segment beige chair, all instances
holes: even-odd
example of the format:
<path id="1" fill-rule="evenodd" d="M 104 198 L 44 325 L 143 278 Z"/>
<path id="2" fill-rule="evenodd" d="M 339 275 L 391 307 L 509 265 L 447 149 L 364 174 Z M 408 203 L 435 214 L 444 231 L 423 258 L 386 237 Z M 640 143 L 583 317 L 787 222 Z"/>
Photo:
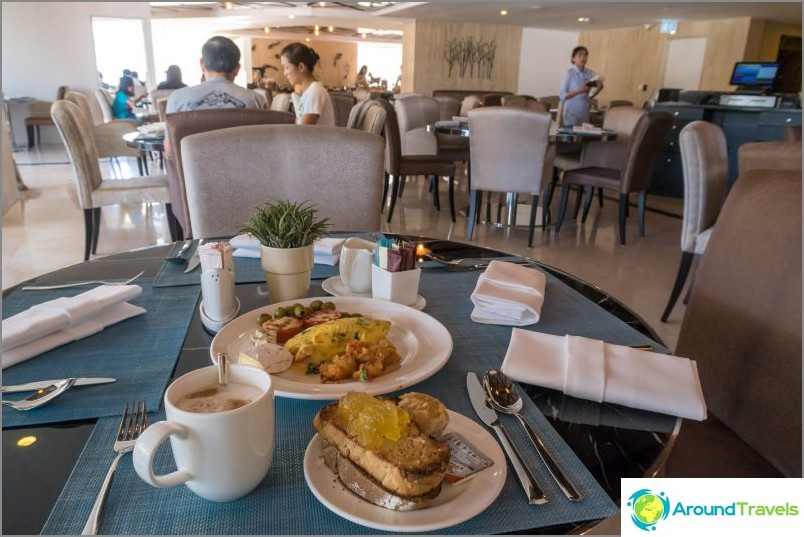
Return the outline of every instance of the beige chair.
<path id="1" fill-rule="evenodd" d="M 270 199 L 297 201 L 308 201 L 317 206 L 320 216 L 330 219 L 331 230 L 378 230 L 380 225 L 380 199 L 384 143 L 382 137 L 370 133 L 330 126 L 309 127 L 296 125 L 251 125 L 212 131 L 185 137 L 182 141 L 187 197 L 194 236 L 202 238 L 231 236 L 237 234 L 253 212 Z"/>
<path id="2" fill-rule="evenodd" d="M 288 112 L 284 112 L 260 109 L 239 108 L 241 109 L 209 109 L 174 113 L 166 116 L 166 125 L 171 144 L 171 154 L 167 156 L 168 183 L 170 188 L 170 196 L 175 218 L 182 230 L 175 230 L 178 237 L 193 237 L 194 233 L 187 202 L 184 174 L 184 162 L 181 143 L 183 138 L 193 134 L 225 128 L 245 125 L 268 124 L 294 124 L 295 118 Z"/>
<path id="3" fill-rule="evenodd" d="M 264 88 L 257 87 L 253 89 L 253 91 L 264 98 L 266 103 L 266 108 L 270 108 L 272 101 L 272 97 L 271 92 Z"/>
<path id="4" fill-rule="evenodd" d="M 648 112 L 640 118 L 630 139 L 622 169 L 599 166 L 587 166 L 566 172 L 563 177 L 559 214 L 555 229 L 556 234 L 560 231 L 568 199 L 569 187 L 573 185 L 613 189 L 619 192 L 619 243 L 625 246 L 626 215 L 629 193 L 639 192 L 639 203 L 638 216 L 640 237 L 645 235 L 645 203 L 656 160 L 673 121 L 672 116 L 665 112 Z"/>
<path id="5" fill-rule="evenodd" d="M 346 127 L 352 109 L 357 102 L 354 96 L 341 93 L 335 93 L 331 92 L 329 95 L 333 105 L 335 121 L 335 125 L 341 127 Z"/>
<path id="6" fill-rule="evenodd" d="M 426 126 L 439 120 L 439 107 L 438 102 L 435 98 L 420 96 L 410 96 L 406 98 L 395 100 L 394 107 L 398 120 L 402 155 L 436 155 L 438 151 L 437 138 L 434 133 L 427 131 Z"/>
<path id="7" fill-rule="evenodd" d="M 481 106 L 481 101 L 479 96 L 475 95 L 470 95 L 465 97 L 462 101 L 459 116 L 462 117 L 468 117 L 468 111 Z"/>
<path id="8" fill-rule="evenodd" d="M 291 94 L 286 92 L 280 92 L 274 94 L 270 106 L 270 110 L 277 111 L 287 112 L 291 112 L 292 106 Z"/>
<path id="9" fill-rule="evenodd" d="M 742 144 L 738 149 L 738 176 L 753 170 L 802 170 L 802 145 L 800 141 L 768 141 L 764 142 L 751 142 Z"/>
<path id="10" fill-rule="evenodd" d="M 386 148 L 385 155 L 385 166 L 386 180 L 384 184 L 382 195 L 382 207 L 384 207 L 390 184 L 390 203 L 387 222 L 391 221 L 397 198 L 401 196 L 405 178 L 410 175 L 424 175 L 430 177 L 430 185 L 436 210 L 440 210 L 438 178 L 444 176 L 449 177 L 449 198 L 452 222 L 455 222 L 454 195 L 455 163 L 449 159 L 432 154 L 418 155 L 406 155 L 402 154 L 400 131 L 395 107 L 383 99 L 376 100 L 386 111 L 385 128 Z"/>
<path id="11" fill-rule="evenodd" d="M 682 256 L 677 276 L 667 305 L 661 318 L 661 322 L 666 322 L 684 285 L 694 258 L 703 254 L 705 250 L 726 197 L 728 176 L 728 159 L 726 139 L 722 129 L 713 123 L 702 121 L 694 121 L 685 126 L 679 134 L 679 141 L 684 181 L 684 203 L 681 240 Z"/>
<path id="12" fill-rule="evenodd" d="M 544 96 L 537 99 L 538 101 L 546 103 L 551 110 L 558 108 L 560 99 L 558 95 L 550 95 L 548 96 Z"/>
<path id="13" fill-rule="evenodd" d="M 95 96 L 102 113 L 103 121 L 108 122 L 114 120 L 112 106 L 113 108 L 113 96 L 107 91 L 101 88 L 97 88 L 95 91 Z"/>
<path id="14" fill-rule="evenodd" d="M 88 260 L 90 252 L 96 253 L 101 217 L 101 207 L 120 204 L 163 203 L 170 214 L 169 194 L 166 176 L 147 176 L 124 179 L 104 180 L 101 174 L 92 126 L 86 116 L 75 103 L 65 100 L 59 100 L 52 104 L 51 114 L 68 152 L 74 171 L 74 182 L 78 196 L 79 206 L 84 210 L 85 230 L 85 240 L 84 261 Z"/>
<path id="15" fill-rule="evenodd" d="M 159 101 L 163 100 L 167 100 L 174 91 L 177 91 L 174 89 L 166 89 L 160 90 L 154 89 L 156 90 L 151 91 L 149 95 L 149 100 L 156 106 Z"/>
<path id="16" fill-rule="evenodd" d="M 123 138 L 124 135 L 137 131 L 136 122 L 132 120 L 122 119 L 113 120 L 107 123 L 94 124 L 89 101 L 81 92 L 67 91 L 65 99 L 77 105 L 90 125 L 92 125 L 92 131 L 99 158 L 117 159 L 117 157 L 132 157 L 138 160 L 139 174 L 143 175 L 143 156 L 139 149 L 129 147 Z"/>
<path id="17" fill-rule="evenodd" d="M 608 103 L 608 109 L 609 109 L 617 107 L 626 106 L 630 107 L 634 106 L 634 102 L 627 100 L 613 100 Z"/>
<path id="18" fill-rule="evenodd" d="M 471 132 L 470 147 L 472 175 L 471 182 L 469 218 L 467 237 L 471 241 L 480 202 L 480 192 L 526 193 L 532 195 L 532 202 L 529 223 L 528 247 L 532 246 L 535 227 L 535 221 L 540 195 L 548 183 L 553 165 L 553 151 L 549 141 L 551 119 L 549 114 L 521 108 L 507 107 L 485 107 L 469 111 L 469 127 Z M 546 221 L 543 208 L 543 226 Z"/>
<path id="19" fill-rule="evenodd" d="M 386 112 L 383 106 L 375 100 L 368 100 L 355 104 L 350 112 L 346 127 L 372 133 L 383 136 L 386 117 Z"/>
<path id="20" fill-rule="evenodd" d="M 437 96 L 439 97 L 434 97 L 438 103 L 439 115 L 439 120 L 452 120 L 453 117 L 459 115 L 461 106 L 461 102 L 457 99 L 445 96 Z"/>
<path id="21" fill-rule="evenodd" d="M 50 109 L 52 102 L 46 101 L 34 100 L 29 103 L 29 115 L 25 117 L 24 124 L 26 128 L 28 140 L 28 148 L 31 149 L 41 140 L 40 135 L 40 127 L 45 126 L 53 126 L 54 124 L 50 114 Z M 57 90 L 56 100 L 64 99 L 68 90 L 68 86 L 60 86 Z"/>
<path id="22" fill-rule="evenodd" d="M 754 170 L 739 175 L 724 204 L 699 267 L 680 331 L 675 354 L 695 360 L 710 417 L 704 422 L 684 422 L 675 445 L 665 466 L 664 476 L 692 478 L 703 477 L 801 477 L 802 433 L 802 187 L 800 171 Z"/>

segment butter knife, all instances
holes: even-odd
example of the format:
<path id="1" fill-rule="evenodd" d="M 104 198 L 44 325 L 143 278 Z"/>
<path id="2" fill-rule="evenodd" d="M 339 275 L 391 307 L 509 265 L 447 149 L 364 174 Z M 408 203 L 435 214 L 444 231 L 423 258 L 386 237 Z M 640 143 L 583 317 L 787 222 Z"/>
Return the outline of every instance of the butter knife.
<path id="1" fill-rule="evenodd" d="M 198 249 L 196 249 L 193 255 L 188 262 L 187 266 L 184 272 L 186 274 L 191 272 L 197 268 L 200 263 L 200 259 Z"/>
<path id="2" fill-rule="evenodd" d="M 188 251 L 193 243 L 192 239 L 188 239 L 184 241 L 184 242 L 179 252 L 175 256 L 167 257 L 166 260 L 173 263 L 182 263 L 186 260 L 184 256 Z"/>
<path id="3" fill-rule="evenodd" d="M 49 380 L 37 381 L 18 385 L 2 386 L 2 393 L 11 393 L 27 391 L 33 391 L 48 387 L 64 379 L 55 379 Z M 79 377 L 72 386 L 78 386 L 102 384 L 116 382 L 115 378 Z"/>
<path id="4" fill-rule="evenodd" d="M 536 505 L 547 503 L 548 499 L 543 491 L 537 484 L 535 479 L 516 448 L 513 444 L 507 432 L 500 421 L 496 412 L 487 403 L 487 395 L 474 371 L 468 371 L 466 379 L 467 390 L 474 410 L 483 422 L 494 430 L 509 459 L 526 494 L 529 504 Z"/>

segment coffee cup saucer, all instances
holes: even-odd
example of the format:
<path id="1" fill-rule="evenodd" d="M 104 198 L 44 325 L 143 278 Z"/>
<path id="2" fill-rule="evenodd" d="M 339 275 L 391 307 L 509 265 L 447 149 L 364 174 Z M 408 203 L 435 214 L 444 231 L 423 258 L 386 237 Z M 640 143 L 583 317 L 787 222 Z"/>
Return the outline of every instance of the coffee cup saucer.
<path id="1" fill-rule="evenodd" d="M 350 290 L 343 282 L 340 276 L 333 276 L 322 281 L 321 286 L 324 291 L 334 296 L 345 297 L 372 298 L 373 296 L 371 292 L 361 293 Z M 415 302 L 408 306 L 421 311 L 426 307 L 426 299 L 419 293 Z"/>

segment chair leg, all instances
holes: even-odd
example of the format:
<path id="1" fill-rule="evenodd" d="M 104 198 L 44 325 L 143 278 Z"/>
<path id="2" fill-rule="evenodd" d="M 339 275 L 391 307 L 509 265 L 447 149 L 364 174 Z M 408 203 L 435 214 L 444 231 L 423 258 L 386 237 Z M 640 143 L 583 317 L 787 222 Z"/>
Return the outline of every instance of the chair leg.
<path id="1" fill-rule="evenodd" d="M 28 145 L 29 150 L 33 148 L 35 144 L 34 137 L 34 129 L 33 125 L 28 125 L 30 126 L 26 126 Z"/>
<path id="2" fill-rule="evenodd" d="M 468 220 L 467 240 L 472 240 L 473 232 L 475 226 L 478 207 L 481 201 L 481 192 L 479 191 L 470 190 L 470 196 L 469 194 L 470 202 Z"/>
<path id="3" fill-rule="evenodd" d="M 529 221 L 529 227 L 528 248 L 532 247 L 533 240 L 535 229 L 535 222 L 536 214 L 538 206 L 539 199 L 539 195 L 533 195 Z"/>
<path id="4" fill-rule="evenodd" d="M 175 241 L 183 239 L 183 232 L 181 227 L 173 212 L 171 203 L 166 203 L 165 208 L 167 220 L 171 241 L 175 242 Z"/>
<path id="5" fill-rule="evenodd" d="M 682 255 L 676 279 L 666 307 L 661 317 L 661 321 L 666 323 L 671 312 L 678 298 L 686 280 L 694 257 L 693 252 L 682 252 Z"/>
<path id="6" fill-rule="evenodd" d="M 403 175 L 402 177 L 401 174 L 398 179 L 399 184 L 397 188 L 397 197 L 402 197 L 406 182 Z"/>
<path id="7" fill-rule="evenodd" d="M 577 219 L 579 214 L 583 195 L 585 190 L 585 186 L 577 185 L 577 195 L 572 217 L 573 219 Z"/>
<path id="8" fill-rule="evenodd" d="M 99 230 L 101 225 L 101 207 L 93 208 L 93 220 L 92 224 L 93 226 L 91 254 L 96 254 L 97 247 L 99 234 Z"/>
<path id="9" fill-rule="evenodd" d="M 568 201 L 569 193 L 569 184 L 563 184 L 562 186 L 560 202 L 559 203 L 559 211 L 555 227 L 555 231 L 557 234 L 560 230 L 564 217 Z"/>
<path id="10" fill-rule="evenodd" d="M 390 174 L 385 173 L 383 177 L 383 188 L 381 200 L 382 201 L 381 206 L 381 213 L 384 212 L 386 201 L 388 194 L 388 185 L 391 178 Z"/>
<path id="11" fill-rule="evenodd" d="M 85 238 L 84 261 L 88 261 L 91 249 L 92 238 L 93 234 L 93 223 L 92 209 L 84 209 Z"/>
<path id="12" fill-rule="evenodd" d="M 146 175 L 149 174 L 148 166 L 147 161 L 147 153 L 143 151 L 142 154 L 141 161 L 142 159 L 143 168 Z"/>
<path id="13" fill-rule="evenodd" d="M 390 223 L 393 213 L 395 206 L 396 200 L 399 195 L 400 184 L 404 184 L 404 176 L 401 175 L 395 178 L 391 175 L 391 179 L 393 182 L 392 189 L 390 199 L 390 203 L 389 212 L 387 218 L 387 223 Z"/>
<path id="14" fill-rule="evenodd" d="M 433 202 L 436 210 L 440 212 L 439 182 L 440 177 L 438 176 L 434 175 L 430 177 L 430 187 L 432 191 L 433 195 Z"/>
<path id="15" fill-rule="evenodd" d="M 603 206 L 603 199 L 604 195 L 602 187 L 597 189 L 598 195 L 598 203 L 600 208 L 604 207 Z"/>
<path id="16" fill-rule="evenodd" d="M 626 222 L 626 218 L 628 210 L 628 195 L 621 193 L 619 197 L 619 237 L 621 246 L 626 244 L 625 236 Z"/>
<path id="17" fill-rule="evenodd" d="M 454 198 L 454 191 L 455 177 L 450 175 L 448 186 L 450 211 L 451 215 L 451 220 L 453 223 L 456 222 L 456 216 Z"/>
<path id="18" fill-rule="evenodd" d="M 137 157 L 137 161 L 139 173 L 140 176 L 144 176 L 143 161 L 142 157 Z"/>
<path id="19" fill-rule="evenodd" d="M 630 217 L 630 198 L 629 194 L 625 194 L 626 202 L 625 213 L 626 217 Z"/>
<path id="20" fill-rule="evenodd" d="M 595 187 L 588 186 L 590 187 L 586 187 L 584 208 L 582 216 L 582 223 L 586 222 L 590 208 L 592 203 Z M 602 191 L 599 188 L 598 191 Z"/>
<path id="21" fill-rule="evenodd" d="M 639 192 L 638 201 L 638 217 L 639 233 L 640 237 L 645 237 L 645 212 L 646 202 L 647 190 L 643 190 Z"/>
<path id="22" fill-rule="evenodd" d="M 491 204 L 492 192 L 488 191 L 487 193 L 486 191 L 486 222 L 491 222 Z"/>

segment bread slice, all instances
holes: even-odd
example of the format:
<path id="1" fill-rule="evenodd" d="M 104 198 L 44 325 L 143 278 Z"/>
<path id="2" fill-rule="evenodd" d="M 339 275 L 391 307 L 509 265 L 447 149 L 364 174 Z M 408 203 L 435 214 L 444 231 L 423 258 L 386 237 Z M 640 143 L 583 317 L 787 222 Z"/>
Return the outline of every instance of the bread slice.
<path id="1" fill-rule="evenodd" d="M 405 499 L 399 504 L 418 504 L 426 501 L 437 495 L 449 464 L 450 452 L 448 444 L 431 436 L 420 434 L 418 426 L 413 421 L 409 434 L 379 451 L 368 449 L 358 443 L 356 439 L 350 437 L 338 416 L 338 402 L 334 402 L 323 409 L 316 415 L 313 425 L 316 431 L 328 442 L 337 448 L 340 457 L 349 460 L 383 490 L 367 495 L 357 493 L 378 506 L 383 504 L 372 501 L 368 496 L 381 496 L 380 492 L 389 493 Z M 345 481 L 341 472 L 337 471 L 343 482 L 352 490 L 359 489 L 359 485 L 349 486 L 361 476 L 355 476 L 355 472 L 344 472 L 348 476 Z"/>

